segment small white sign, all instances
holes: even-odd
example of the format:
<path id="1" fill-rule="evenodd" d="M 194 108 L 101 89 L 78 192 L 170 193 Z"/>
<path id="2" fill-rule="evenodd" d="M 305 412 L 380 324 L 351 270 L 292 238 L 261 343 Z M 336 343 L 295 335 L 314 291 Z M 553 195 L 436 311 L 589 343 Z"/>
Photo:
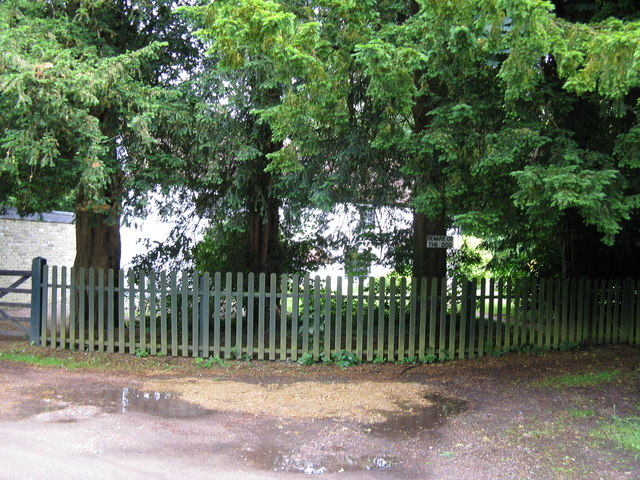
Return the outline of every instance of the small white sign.
<path id="1" fill-rule="evenodd" d="M 453 236 L 431 235 L 427 235 L 427 248 L 441 248 L 445 249 L 453 247 Z"/>

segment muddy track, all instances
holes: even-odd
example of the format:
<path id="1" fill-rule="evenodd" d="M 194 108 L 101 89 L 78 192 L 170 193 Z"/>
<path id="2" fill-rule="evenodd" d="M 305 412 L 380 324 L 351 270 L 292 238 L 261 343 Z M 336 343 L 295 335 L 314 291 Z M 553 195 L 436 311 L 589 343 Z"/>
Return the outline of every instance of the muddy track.
<path id="1" fill-rule="evenodd" d="M 231 363 L 212 369 L 195 368 L 192 361 L 163 359 L 164 368 L 154 368 L 158 360 L 123 356 L 106 371 L 42 367 L 0 360 L 0 445 L 3 451 L 0 478 L 85 478 L 88 471 L 95 478 L 113 478 L 127 472 L 126 478 L 154 477 L 159 478 L 294 478 L 296 474 L 322 474 L 322 478 L 523 479 L 640 479 L 638 456 L 592 434 L 614 414 L 636 416 L 640 405 L 640 350 L 621 347 L 560 354 L 519 355 L 425 366 L 372 365 L 341 369 L 321 366 L 307 367 L 274 363 Z M 586 387 L 551 388 L 539 382 L 568 372 L 617 371 L 616 380 Z M 572 412 L 593 412 L 576 418 Z"/>

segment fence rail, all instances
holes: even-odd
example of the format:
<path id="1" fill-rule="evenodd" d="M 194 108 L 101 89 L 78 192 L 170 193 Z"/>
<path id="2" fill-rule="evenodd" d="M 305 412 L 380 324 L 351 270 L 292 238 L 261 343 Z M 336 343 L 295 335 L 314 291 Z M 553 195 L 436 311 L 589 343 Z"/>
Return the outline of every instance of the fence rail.
<path id="1" fill-rule="evenodd" d="M 31 295 L 31 288 L 22 288 L 22 284 L 26 282 L 32 275 L 32 271 L 14 270 L 0 270 L 0 277 L 5 278 L 18 277 L 5 287 L 0 287 L 0 321 L 5 322 L 11 329 L 0 329 L 0 335 L 5 336 L 29 336 L 29 330 L 28 326 L 29 318 L 15 314 L 15 310 L 21 311 L 31 308 L 30 299 L 24 297 L 24 301 L 17 301 L 16 295 Z"/>
<path id="2" fill-rule="evenodd" d="M 640 283 L 634 280 L 544 279 L 505 280 L 499 279 L 467 280 L 386 278 L 328 278 L 282 275 L 170 273 L 78 270 L 41 265 L 38 273 L 34 262 L 34 277 L 42 280 L 33 310 L 39 323 L 33 340 L 43 345 L 80 350 L 135 353 L 143 351 L 156 355 L 295 360 L 307 353 L 315 359 L 345 350 L 355 353 L 363 361 L 385 360 L 470 358 L 525 347 L 558 349 L 569 344 L 586 342 L 598 344 L 617 343 L 640 345 Z"/>

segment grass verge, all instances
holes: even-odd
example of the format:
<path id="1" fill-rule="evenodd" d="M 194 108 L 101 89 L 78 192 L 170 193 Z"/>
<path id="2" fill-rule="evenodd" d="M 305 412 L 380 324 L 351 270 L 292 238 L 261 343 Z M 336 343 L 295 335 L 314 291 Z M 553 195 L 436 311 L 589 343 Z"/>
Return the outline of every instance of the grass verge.
<path id="1" fill-rule="evenodd" d="M 630 417 L 626 418 L 618 417 L 614 417 L 611 423 L 603 426 L 594 432 L 595 436 L 612 441 L 620 447 L 634 452 L 640 456 L 640 417 Z"/>
<path id="2" fill-rule="evenodd" d="M 550 388 L 581 387 L 585 387 L 592 386 L 613 381 L 618 379 L 622 376 L 622 372 L 615 370 L 608 370 L 610 371 L 594 372 L 590 372 L 579 374 L 565 374 L 547 378 L 538 381 L 532 382 L 532 385 L 539 387 Z"/>

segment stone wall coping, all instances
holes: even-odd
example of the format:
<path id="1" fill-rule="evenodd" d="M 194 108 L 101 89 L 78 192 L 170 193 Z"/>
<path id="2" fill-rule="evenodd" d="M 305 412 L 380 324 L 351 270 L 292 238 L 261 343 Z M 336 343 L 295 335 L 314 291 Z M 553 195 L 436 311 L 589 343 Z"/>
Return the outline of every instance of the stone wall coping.
<path id="1" fill-rule="evenodd" d="M 4 208 L 0 207 L 0 219 L 5 219 L 29 221 L 55 223 L 62 223 L 71 224 L 75 222 L 75 216 L 73 212 L 54 211 L 27 215 L 23 217 L 19 215 L 16 208 L 10 207 Z"/>

